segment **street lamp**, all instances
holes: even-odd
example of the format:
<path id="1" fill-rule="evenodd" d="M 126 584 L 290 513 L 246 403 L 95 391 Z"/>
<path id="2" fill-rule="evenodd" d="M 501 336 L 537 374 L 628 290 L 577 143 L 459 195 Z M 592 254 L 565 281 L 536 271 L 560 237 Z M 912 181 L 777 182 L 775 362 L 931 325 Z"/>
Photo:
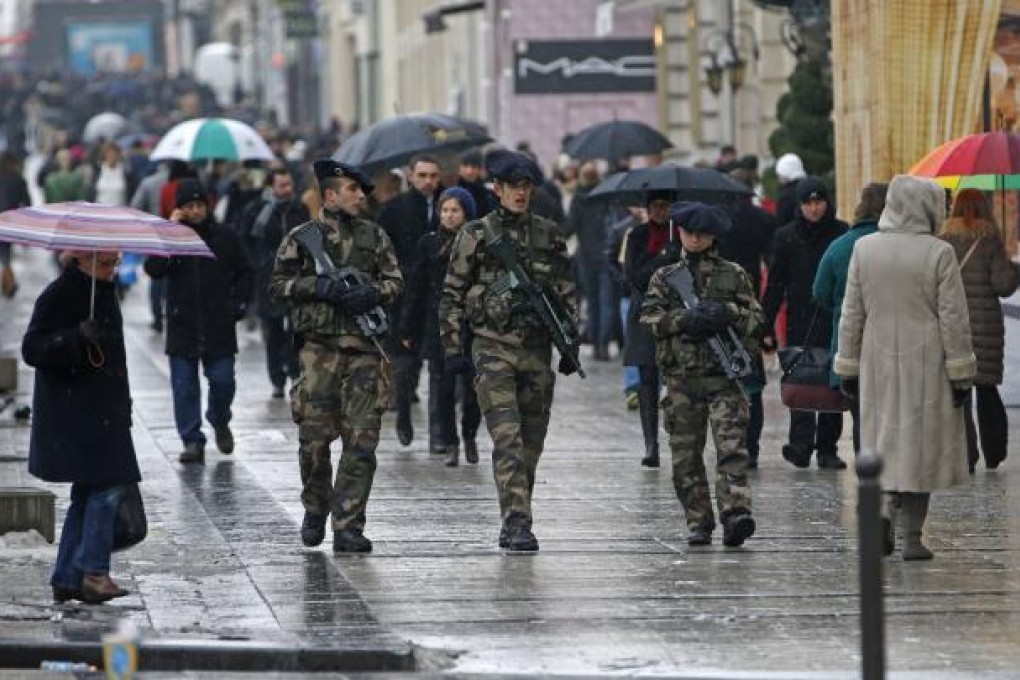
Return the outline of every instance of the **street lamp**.
<path id="1" fill-rule="evenodd" d="M 717 29 L 707 32 L 704 37 L 702 53 L 710 59 L 709 63 L 704 69 L 708 88 L 715 96 L 722 92 L 724 74 L 728 72 L 730 89 L 734 92 L 738 91 L 745 83 L 747 62 L 742 56 L 738 48 L 734 29 L 744 32 L 750 43 L 752 57 L 756 62 L 759 58 L 759 50 L 756 36 L 751 26 L 745 23 L 740 23 L 729 29 Z"/>

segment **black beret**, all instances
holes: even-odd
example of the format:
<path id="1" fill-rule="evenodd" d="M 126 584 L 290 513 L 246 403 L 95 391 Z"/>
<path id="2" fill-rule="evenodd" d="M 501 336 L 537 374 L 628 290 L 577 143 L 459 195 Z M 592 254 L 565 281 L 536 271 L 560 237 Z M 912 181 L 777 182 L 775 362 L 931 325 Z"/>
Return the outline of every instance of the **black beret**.
<path id="1" fill-rule="evenodd" d="M 543 181 L 543 176 L 536 163 L 524 154 L 505 150 L 497 150 L 488 154 L 486 158 L 486 171 L 491 178 L 506 182 L 517 182 L 523 180 L 529 180 L 536 185 L 541 185 Z"/>
<path id="2" fill-rule="evenodd" d="M 374 189 L 374 185 L 368 177 L 356 167 L 331 159 L 320 159 L 313 162 L 313 171 L 317 180 L 321 182 L 322 180 L 332 177 L 346 177 L 355 180 L 366 195 L 371 193 Z"/>
<path id="3" fill-rule="evenodd" d="M 822 180 L 817 177 L 809 176 L 799 181 L 796 187 L 795 193 L 797 202 L 801 204 L 816 199 L 829 201 L 829 193 L 828 189 Z"/>
<path id="4" fill-rule="evenodd" d="M 728 215 L 719 207 L 699 202 L 679 202 L 670 207 L 670 217 L 685 231 L 693 233 L 700 233 L 721 236 L 727 233 L 731 227 L 731 221 Z"/>
<path id="5" fill-rule="evenodd" d="M 175 208 L 180 208 L 190 202 L 195 201 L 206 202 L 208 197 L 208 193 L 200 180 L 192 178 L 184 178 L 179 180 L 175 190 L 174 201 Z"/>

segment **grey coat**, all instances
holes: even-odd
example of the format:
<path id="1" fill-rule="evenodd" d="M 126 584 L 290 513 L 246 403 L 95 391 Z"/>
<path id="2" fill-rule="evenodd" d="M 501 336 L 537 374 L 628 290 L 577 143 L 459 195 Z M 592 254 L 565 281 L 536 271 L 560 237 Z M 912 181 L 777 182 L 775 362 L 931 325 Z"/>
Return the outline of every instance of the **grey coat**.
<path id="1" fill-rule="evenodd" d="M 997 385 L 1003 383 L 1004 327 L 1002 307 L 999 298 L 1011 295 L 1020 283 L 1020 266 L 1010 261 L 995 225 L 982 221 L 969 228 L 961 218 L 950 218 L 944 225 L 940 237 L 952 245 L 960 262 L 970 321 L 972 345 L 977 361 L 977 374 L 973 382 L 984 385 Z M 977 245 L 965 263 L 963 259 L 977 240 Z"/>
<path id="2" fill-rule="evenodd" d="M 892 180 L 878 232 L 857 241 L 851 258 L 839 329 L 838 353 L 834 365 L 837 375 L 859 378 L 862 450 L 875 452 L 883 459 L 882 488 L 889 491 L 924 493 L 961 483 L 968 479 L 963 409 L 954 406 L 951 381 L 972 381 L 977 365 L 971 346 L 966 300 L 956 257 L 951 246 L 932 235 L 944 216 L 944 191 L 932 181 L 901 175 Z"/>

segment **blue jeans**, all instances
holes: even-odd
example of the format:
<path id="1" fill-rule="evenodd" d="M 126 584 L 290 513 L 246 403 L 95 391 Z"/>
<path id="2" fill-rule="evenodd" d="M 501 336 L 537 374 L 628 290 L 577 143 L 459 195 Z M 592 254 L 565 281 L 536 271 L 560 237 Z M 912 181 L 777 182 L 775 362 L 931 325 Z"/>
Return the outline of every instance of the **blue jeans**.
<path id="1" fill-rule="evenodd" d="M 601 262 L 586 263 L 582 262 L 580 268 L 584 294 L 587 304 L 587 330 L 593 344 L 598 348 L 606 348 L 609 344 L 612 332 L 612 321 L 614 291 L 612 278 L 607 263 Z"/>
<path id="2" fill-rule="evenodd" d="M 112 552 L 116 512 L 126 488 L 122 485 L 95 487 L 74 483 L 71 487 L 70 505 L 67 511 L 61 534 L 56 562 L 51 579 L 51 585 L 72 590 L 79 590 L 84 573 L 108 574 L 110 570 L 110 560 Z"/>
<path id="3" fill-rule="evenodd" d="M 236 358 L 232 355 L 214 358 L 191 358 L 171 355 L 169 359 L 175 420 L 178 432 L 184 444 L 197 443 L 204 446 L 207 440 L 201 429 L 201 412 L 202 398 L 198 372 L 200 360 L 209 385 L 208 405 L 205 418 L 214 429 L 226 427 L 232 418 L 231 406 L 236 390 L 234 367 Z"/>
<path id="4" fill-rule="evenodd" d="M 623 388 L 625 393 L 636 391 L 640 382 L 639 369 L 635 366 L 625 366 L 623 374 Z M 627 320 L 631 303 L 630 297 L 621 297 L 619 304 L 619 310 L 622 327 L 624 330 L 625 342 L 626 338 Z"/>

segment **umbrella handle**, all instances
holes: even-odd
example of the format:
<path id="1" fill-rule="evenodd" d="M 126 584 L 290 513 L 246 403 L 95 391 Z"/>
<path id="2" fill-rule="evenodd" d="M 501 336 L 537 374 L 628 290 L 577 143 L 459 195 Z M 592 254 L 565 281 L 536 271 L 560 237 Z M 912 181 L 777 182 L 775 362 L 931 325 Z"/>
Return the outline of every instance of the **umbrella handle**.
<path id="1" fill-rule="evenodd" d="M 97 251 L 93 250 L 92 272 L 91 281 L 90 308 L 89 319 L 94 321 L 95 315 L 95 295 L 96 283 L 95 274 L 97 263 Z"/>

